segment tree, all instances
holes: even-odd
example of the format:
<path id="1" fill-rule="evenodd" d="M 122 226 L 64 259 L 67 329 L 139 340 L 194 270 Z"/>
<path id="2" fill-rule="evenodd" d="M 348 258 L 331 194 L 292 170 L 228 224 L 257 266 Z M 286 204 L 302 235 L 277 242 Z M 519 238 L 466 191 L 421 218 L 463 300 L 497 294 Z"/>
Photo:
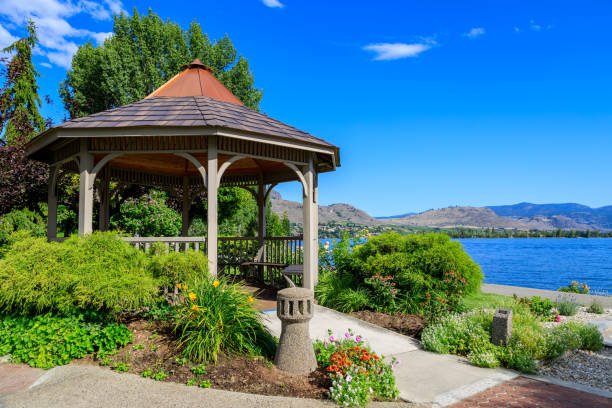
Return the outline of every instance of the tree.
<path id="1" fill-rule="evenodd" d="M 0 215 L 8 213 L 13 209 L 29 208 L 30 210 L 39 211 L 38 203 L 42 201 L 46 201 L 48 173 L 48 165 L 25 158 L 25 152 L 22 147 L 6 146 L 0 146 Z"/>
<path id="2" fill-rule="evenodd" d="M 169 21 L 165 22 L 157 15 L 150 10 L 147 15 L 140 16 L 135 8 L 132 16 L 116 15 L 114 20 L 113 35 L 105 41 L 104 45 L 95 48 L 91 43 L 80 46 L 72 61 L 72 69 L 67 72 L 66 79 L 60 84 L 60 93 L 66 109 L 72 118 L 80 117 L 141 100 L 180 71 L 181 67 L 197 58 L 213 69 L 215 76 L 248 107 L 257 110 L 263 91 L 253 87 L 254 79 L 246 59 L 238 55 L 230 39 L 226 36 L 211 43 L 207 35 L 203 33 L 200 25 L 194 20 L 186 32 L 177 24 Z"/>
<path id="3" fill-rule="evenodd" d="M 14 146 L 22 145 L 46 129 L 46 124 L 38 109 L 42 103 L 38 93 L 36 78 L 41 75 L 35 70 L 32 60 L 32 50 L 37 44 L 36 28 L 33 22 L 29 21 L 27 26 L 28 36 L 20 39 L 2 50 L 6 53 L 15 53 L 3 71 L 6 80 L 0 91 L 0 134 L 4 133 L 2 137 L 2 143 Z"/>

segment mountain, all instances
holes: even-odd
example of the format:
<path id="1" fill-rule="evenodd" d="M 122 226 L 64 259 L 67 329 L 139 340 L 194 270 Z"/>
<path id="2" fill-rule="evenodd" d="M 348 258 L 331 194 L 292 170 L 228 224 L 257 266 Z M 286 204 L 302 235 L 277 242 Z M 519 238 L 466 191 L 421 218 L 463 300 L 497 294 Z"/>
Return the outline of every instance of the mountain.
<path id="1" fill-rule="evenodd" d="M 532 230 L 598 230 L 605 231 L 612 230 L 612 206 L 593 208 L 579 204 L 570 203 L 564 204 L 541 204 L 521 203 L 513 205 L 482 207 L 450 207 L 418 213 L 409 213 L 397 216 L 373 217 L 364 211 L 349 204 L 341 203 L 327 206 L 319 206 L 319 224 L 324 225 L 334 222 L 341 223 L 352 223 L 365 226 L 376 226 L 387 225 L 409 227 L 453 228 L 489 228 L 527 231 Z M 302 223 L 302 203 L 285 200 L 275 190 L 271 194 L 272 211 L 281 216 L 286 212 L 291 223 Z"/>
<path id="2" fill-rule="evenodd" d="M 577 223 L 588 226 L 591 229 L 604 229 L 608 230 L 612 229 L 612 206 L 608 206 L 597 208 L 593 208 L 583 205 L 575 203 L 551 204 L 536 204 L 523 202 L 513 205 L 489 206 L 497 215 L 519 219 L 529 218 L 541 216 L 554 217 L 561 217 L 573 220 Z"/>
<path id="3" fill-rule="evenodd" d="M 417 214 L 418 213 L 410 212 L 405 214 L 390 216 L 383 216 L 375 217 L 375 218 L 380 220 L 387 219 L 395 218 L 399 218 L 411 215 Z"/>
<path id="4" fill-rule="evenodd" d="M 339 203 L 326 206 L 319 206 L 318 210 L 319 220 L 319 224 L 328 224 L 332 222 L 350 222 L 355 224 L 367 226 L 380 225 L 380 221 L 366 213 L 366 212 L 348 204 Z M 291 223 L 297 223 L 301 224 L 302 220 L 302 203 L 292 201 L 284 200 L 279 192 L 272 191 L 270 198 L 271 198 L 272 211 L 280 216 L 286 213 Z"/>

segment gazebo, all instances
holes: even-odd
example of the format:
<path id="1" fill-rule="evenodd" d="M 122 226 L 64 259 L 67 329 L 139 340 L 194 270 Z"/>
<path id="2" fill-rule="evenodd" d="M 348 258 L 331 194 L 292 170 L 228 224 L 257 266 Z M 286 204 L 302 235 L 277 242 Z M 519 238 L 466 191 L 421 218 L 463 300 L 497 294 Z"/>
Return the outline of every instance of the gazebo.
<path id="1" fill-rule="evenodd" d="M 260 260 L 264 262 L 266 240 L 273 237 L 265 237 L 265 202 L 272 188 L 282 182 L 299 181 L 303 188 L 303 286 L 312 289 L 318 280 L 318 174 L 335 170 L 339 164 L 339 148 L 325 141 L 244 106 L 237 97 L 215 78 L 210 68 L 196 60 L 183 67 L 182 71 L 141 101 L 65 122 L 40 134 L 25 146 L 29 158 L 50 164 L 48 188 L 48 240 L 57 239 L 57 198 L 56 179 L 60 169 L 80 174 L 78 235 L 91 233 L 93 228 L 94 182 L 98 189 L 100 231 L 109 229 L 109 181 L 152 186 L 168 190 L 178 189 L 183 191 L 182 219 L 182 238 L 143 237 L 131 238 L 132 244 L 147 246 L 157 241 L 187 249 L 190 245 L 197 251 L 201 246 L 206 249 L 211 272 L 216 274 L 219 256 L 224 257 L 222 244 L 220 255 L 217 233 L 217 193 L 219 187 L 230 186 L 245 188 L 254 195 L 258 204 L 258 236 L 252 239 L 259 249 Z M 206 192 L 208 202 L 207 223 L 207 237 L 187 237 L 189 222 L 189 210 L 195 195 Z M 292 245 L 277 245 L 273 252 L 286 254 L 297 251 L 295 238 Z M 239 241 L 242 248 L 244 238 L 236 238 L 230 251 L 235 251 Z"/>

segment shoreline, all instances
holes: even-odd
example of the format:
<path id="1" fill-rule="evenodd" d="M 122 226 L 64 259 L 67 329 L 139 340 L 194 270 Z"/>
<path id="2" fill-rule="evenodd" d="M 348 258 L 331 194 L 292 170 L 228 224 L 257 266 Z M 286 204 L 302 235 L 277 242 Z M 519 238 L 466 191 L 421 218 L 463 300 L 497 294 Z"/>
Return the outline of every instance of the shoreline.
<path id="1" fill-rule="evenodd" d="M 515 294 L 520 297 L 530 297 L 537 296 L 555 301 L 561 296 L 572 297 L 579 303 L 589 306 L 596 300 L 605 308 L 612 308 L 612 296 L 602 296 L 587 294 L 582 294 L 562 292 L 550 290 L 497 284 L 483 283 L 480 290 L 484 293 L 489 293 L 507 296 L 512 296 Z"/>

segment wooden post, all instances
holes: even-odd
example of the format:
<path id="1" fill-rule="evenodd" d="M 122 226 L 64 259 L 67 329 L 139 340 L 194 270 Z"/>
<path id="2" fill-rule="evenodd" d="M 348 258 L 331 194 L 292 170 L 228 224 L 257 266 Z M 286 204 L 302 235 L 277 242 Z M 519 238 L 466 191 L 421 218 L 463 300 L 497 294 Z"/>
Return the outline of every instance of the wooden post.
<path id="1" fill-rule="evenodd" d="M 57 237 L 57 191 L 56 186 L 57 170 L 57 166 L 50 166 L 49 170 L 48 191 L 48 216 L 47 235 L 47 239 L 51 240 Z"/>
<path id="2" fill-rule="evenodd" d="M 314 240 L 316 236 L 315 232 L 313 228 L 313 223 L 315 218 L 314 188 L 314 169 L 312 157 L 310 157 L 308 165 L 304 167 L 302 171 L 305 181 L 303 196 L 303 246 L 304 268 L 304 288 L 313 290 L 316 283 L 316 267 L 315 263 L 317 258 L 314 254 Z"/>
<path id="3" fill-rule="evenodd" d="M 93 208 L 93 182 L 91 181 L 94 164 L 94 158 L 88 151 L 88 143 L 87 139 L 81 139 L 81 148 L 79 156 L 80 187 L 79 194 L 79 207 L 78 230 L 79 237 L 80 236 L 91 233 L 93 228 L 92 226 Z"/>
<path id="4" fill-rule="evenodd" d="M 99 231 L 109 231 L 110 211 L 110 170 L 108 167 L 104 167 L 101 185 L 100 198 L 99 225 Z"/>
<path id="5" fill-rule="evenodd" d="M 190 193 L 189 188 L 189 180 L 188 176 L 183 176 L 183 191 L 182 214 L 182 223 L 181 236 L 186 237 L 188 236 L 189 222 L 189 213 L 191 205 Z"/>
<path id="6" fill-rule="evenodd" d="M 313 170 L 313 202 L 312 204 L 313 232 L 312 261 L 313 259 L 312 273 L 312 277 L 313 287 L 317 285 L 318 281 L 318 259 L 319 251 L 318 228 L 318 219 L 319 221 L 318 212 L 318 175 L 316 163 L 315 159 Z"/>
<path id="7" fill-rule="evenodd" d="M 217 221 L 218 211 L 217 207 L 218 201 L 218 179 L 217 136 L 208 136 L 208 154 L 207 177 L 207 198 L 208 202 L 207 221 L 207 253 L 209 265 L 209 271 L 212 276 L 217 276 L 217 255 L 218 251 L 217 242 Z"/>

